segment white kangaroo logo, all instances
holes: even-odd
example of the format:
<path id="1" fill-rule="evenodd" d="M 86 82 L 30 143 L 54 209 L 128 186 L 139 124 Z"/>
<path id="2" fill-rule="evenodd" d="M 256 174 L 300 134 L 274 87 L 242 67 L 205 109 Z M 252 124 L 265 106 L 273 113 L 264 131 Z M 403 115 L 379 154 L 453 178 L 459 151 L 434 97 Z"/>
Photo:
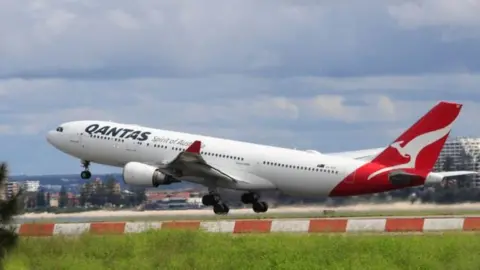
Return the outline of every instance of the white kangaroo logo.
<path id="1" fill-rule="evenodd" d="M 453 122 L 447 126 L 438 130 L 432 131 L 418 136 L 413 139 L 404 146 L 402 147 L 401 145 L 403 141 L 394 142 L 389 146 L 396 149 L 401 156 L 405 158 L 409 158 L 409 161 L 405 163 L 383 168 L 369 175 L 368 180 L 382 173 L 398 169 L 411 169 L 415 168 L 417 158 L 419 153 L 426 147 L 439 140 L 445 136 L 450 132 Z"/>

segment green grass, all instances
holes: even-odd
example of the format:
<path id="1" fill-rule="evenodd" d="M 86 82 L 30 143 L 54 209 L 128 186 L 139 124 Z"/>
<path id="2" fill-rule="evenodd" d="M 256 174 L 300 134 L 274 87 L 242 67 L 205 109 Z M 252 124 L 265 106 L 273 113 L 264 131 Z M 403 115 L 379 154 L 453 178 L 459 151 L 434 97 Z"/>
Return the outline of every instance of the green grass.
<path id="1" fill-rule="evenodd" d="M 480 261 L 478 254 L 480 247 L 480 235 L 465 233 L 455 233 L 440 235 L 334 235 L 306 234 L 250 235 L 236 236 L 229 234 L 214 234 L 190 231 L 166 231 L 162 230 L 122 236 L 97 236 L 87 235 L 75 238 L 58 237 L 46 238 L 22 238 L 18 248 L 5 262 L 6 270 L 41 269 L 96 269 L 161 269 L 196 270 L 225 269 L 343 269 L 428 269 L 442 270 L 479 269 Z"/>
<path id="2" fill-rule="evenodd" d="M 208 221 L 242 219 L 274 219 L 297 218 L 310 218 L 333 217 L 377 217 L 400 216 L 455 216 L 476 215 L 480 215 L 480 210 L 459 210 L 461 209 L 449 210 L 434 209 L 430 210 L 401 210 L 381 211 L 377 210 L 371 211 L 341 211 L 325 214 L 320 211 L 305 213 L 285 213 L 245 214 L 236 214 L 234 210 L 228 215 L 155 215 L 153 214 L 149 216 L 120 216 L 98 217 L 86 217 L 87 222 L 98 222 L 102 221 L 115 222 L 148 221 L 189 220 L 203 220 Z M 55 218 L 40 218 L 32 222 L 27 223 L 53 223 L 57 222 Z M 62 223 L 77 223 L 77 221 L 65 222 L 62 219 Z"/>

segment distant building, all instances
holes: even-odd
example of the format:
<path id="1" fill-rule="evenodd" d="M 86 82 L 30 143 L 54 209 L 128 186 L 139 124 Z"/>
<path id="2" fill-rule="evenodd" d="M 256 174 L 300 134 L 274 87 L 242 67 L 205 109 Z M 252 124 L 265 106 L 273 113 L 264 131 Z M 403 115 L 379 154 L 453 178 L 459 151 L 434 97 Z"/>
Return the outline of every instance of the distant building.
<path id="1" fill-rule="evenodd" d="M 120 194 L 121 192 L 121 185 L 119 183 L 115 183 L 114 189 L 113 192 L 115 194 Z"/>
<path id="2" fill-rule="evenodd" d="M 17 194 L 20 190 L 20 185 L 16 182 L 7 182 L 6 189 L 6 196 L 7 198 L 11 198 Z"/>
<path id="3" fill-rule="evenodd" d="M 91 188 L 90 192 L 93 193 L 94 193 L 103 186 L 103 182 L 102 182 L 101 178 L 97 177 L 94 181 L 93 180 L 91 184 Z"/>
<path id="4" fill-rule="evenodd" d="M 443 170 L 447 157 L 452 158 L 453 164 L 453 170 L 468 170 L 480 172 L 480 137 L 455 137 L 447 140 L 443 148 L 437 161 L 434 169 L 437 171 Z M 472 186 L 480 189 L 480 175 L 474 175 L 473 178 Z"/>
<path id="5" fill-rule="evenodd" d="M 4 185 L 0 185 L 0 200 L 5 200 L 7 197 L 7 193 L 6 184 L 2 184 Z"/>
<path id="6" fill-rule="evenodd" d="M 37 180 L 33 181 L 28 180 L 24 182 L 23 181 L 22 185 L 25 191 L 28 192 L 37 192 L 39 190 L 40 186 L 40 181 Z"/>

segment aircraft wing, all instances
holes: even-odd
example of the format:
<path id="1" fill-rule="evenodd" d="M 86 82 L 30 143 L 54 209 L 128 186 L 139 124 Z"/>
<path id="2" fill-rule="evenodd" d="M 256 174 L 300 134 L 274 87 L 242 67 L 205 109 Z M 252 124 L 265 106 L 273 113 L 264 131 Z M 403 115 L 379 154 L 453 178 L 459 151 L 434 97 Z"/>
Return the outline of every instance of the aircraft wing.
<path id="1" fill-rule="evenodd" d="M 359 150 L 353 151 L 341 152 L 329 153 L 325 153 L 328 155 L 339 156 L 344 157 L 361 160 L 370 160 L 383 151 L 386 148 L 372 148 L 370 149 Z"/>
<path id="2" fill-rule="evenodd" d="M 277 189 L 272 183 L 265 179 L 245 171 L 239 170 L 223 165 L 207 163 L 200 153 L 201 145 L 201 141 L 195 141 L 184 151 L 179 153 L 173 160 L 157 166 L 160 171 L 165 174 L 171 175 L 176 178 L 201 178 L 205 180 L 205 184 L 217 187 L 230 188 L 240 190 L 266 190 Z"/>

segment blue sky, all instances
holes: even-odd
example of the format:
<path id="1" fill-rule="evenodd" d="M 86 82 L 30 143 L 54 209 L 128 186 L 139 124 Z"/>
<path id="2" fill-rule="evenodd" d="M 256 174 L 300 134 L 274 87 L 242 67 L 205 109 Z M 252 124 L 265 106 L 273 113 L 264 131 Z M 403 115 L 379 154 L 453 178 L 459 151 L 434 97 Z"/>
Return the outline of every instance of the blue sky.
<path id="1" fill-rule="evenodd" d="M 440 99 L 464 102 L 465 107 L 454 129 L 454 135 L 480 135 L 480 125 L 477 120 L 480 114 L 480 2 L 465 0 L 441 0 L 409 1 L 387 0 L 343 1 L 286 0 L 190 1 L 126 1 L 122 0 L 86 1 L 2 1 L 0 12 L 0 138 L 4 145 L 0 159 L 8 161 L 14 174 L 75 173 L 80 171 L 79 161 L 60 153 L 45 142 L 45 132 L 66 121 L 84 119 L 112 120 L 282 146 L 317 150 L 321 152 L 351 150 L 385 146 Z M 94 165 L 93 172 L 118 172 L 119 169 Z"/>

